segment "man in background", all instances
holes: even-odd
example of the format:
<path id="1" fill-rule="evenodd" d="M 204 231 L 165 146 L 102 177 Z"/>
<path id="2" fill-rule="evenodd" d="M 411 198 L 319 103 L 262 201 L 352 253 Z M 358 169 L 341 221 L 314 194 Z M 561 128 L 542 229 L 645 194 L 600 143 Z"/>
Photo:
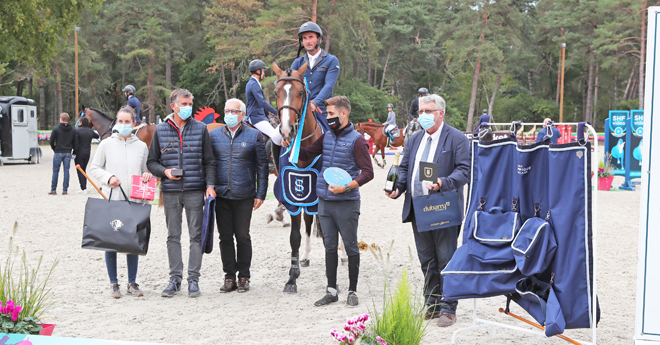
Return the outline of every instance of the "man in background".
<path id="1" fill-rule="evenodd" d="M 89 127 L 89 120 L 83 116 L 80 120 L 80 124 L 76 130 L 78 137 L 78 147 L 74 152 L 75 158 L 74 160 L 76 165 L 80 165 L 81 169 L 85 172 L 90 158 L 91 148 L 91 143 L 93 139 L 98 139 L 99 135 Z M 87 180 L 82 172 L 81 172 L 76 169 L 81 190 L 75 193 L 82 194 L 86 193 Z"/>
<path id="2" fill-rule="evenodd" d="M 123 90 L 125 97 L 127 97 L 127 105 L 134 109 L 136 116 L 136 126 L 142 123 L 142 119 L 140 113 L 141 104 L 139 100 L 135 95 L 136 91 L 135 87 L 131 85 L 127 85 Z"/>
<path id="3" fill-rule="evenodd" d="M 557 144 L 559 137 L 561 137 L 561 133 L 560 132 L 556 127 L 552 125 L 552 121 L 550 118 L 546 118 L 543 122 L 545 126 L 538 134 L 537 139 L 536 137 L 536 142 L 540 142 L 543 141 L 546 135 L 550 136 L 550 141 L 551 139 L 552 144 Z M 548 128 L 551 128 L 551 133 L 548 133 Z"/>
<path id="4" fill-rule="evenodd" d="M 50 195 L 57 195 L 56 190 L 58 182 L 58 178 L 60 167 L 64 165 L 64 173 L 63 190 L 62 195 L 67 195 L 68 193 L 70 164 L 72 157 L 72 151 L 77 150 L 79 145 L 77 132 L 74 129 L 68 122 L 70 117 L 68 113 L 61 113 L 59 123 L 51 132 L 50 145 L 54 152 L 53 163 L 53 170 Z"/>

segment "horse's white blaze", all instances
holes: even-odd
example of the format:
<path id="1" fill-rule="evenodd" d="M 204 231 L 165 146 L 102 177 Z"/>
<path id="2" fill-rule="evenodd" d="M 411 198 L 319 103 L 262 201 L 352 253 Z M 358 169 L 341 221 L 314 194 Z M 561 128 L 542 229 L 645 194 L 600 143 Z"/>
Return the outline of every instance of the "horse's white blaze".
<path id="1" fill-rule="evenodd" d="M 338 248 L 341 253 L 340 254 L 341 259 L 346 262 L 348 261 L 348 257 L 346 252 L 344 242 L 340 234 L 339 239 L 339 248 Z"/>
<path id="2" fill-rule="evenodd" d="M 302 260 L 307 260 L 309 259 L 309 255 L 311 251 L 310 235 L 309 235 L 305 233 L 305 247 L 303 253 Z"/>
<path id="3" fill-rule="evenodd" d="M 290 109 L 284 108 L 282 110 L 281 129 L 283 136 L 289 136 L 291 129 L 289 125 L 290 117 Z M 285 84 L 283 87 L 286 93 L 284 101 L 285 106 L 290 106 L 290 92 L 291 84 Z"/>

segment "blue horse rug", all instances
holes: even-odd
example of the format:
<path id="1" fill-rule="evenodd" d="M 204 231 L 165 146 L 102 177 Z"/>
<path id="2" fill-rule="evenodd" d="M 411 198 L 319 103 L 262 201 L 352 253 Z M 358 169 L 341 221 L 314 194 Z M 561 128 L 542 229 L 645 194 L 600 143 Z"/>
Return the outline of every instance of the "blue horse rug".
<path id="1" fill-rule="evenodd" d="M 316 192 L 316 185 L 319 174 L 322 168 L 322 162 L 321 155 L 317 156 L 308 167 L 302 168 L 289 161 L 289 149 L 280 155 L 280 171 L 274 186 L 274 193 L 277 200 L 283 204 L 291 215 L 297 215 L 304 211 L 307 215 L 316 215 L 318 212 L 318 198 Z"/>
<path id="2" fill-rule="evenodd" d="M 593 269 L 591 207 L 591 146 L 584 138 L 583 125 L 578 128 L 579 141 L 571 143 L 556 145 L 547 140 L 531 145 L 519 145 L 514 137 L 488 142 L 471 141 L 472 160 L 471 177 L 466 217 L 464 223 L 463 245 L 458 249 L 442 273 L 444 280 L 443 294 L 446 300 L 450 300 L 508 295 L 525 309 L 539 322 L 549 328 L 545 335 L 561 334 L 564 329 L 591 327 L 594 323 L 592 319 L 592 300 Z M 543 293 L 537 298 L 528 291 L 541 285 Z M 540 283 L 529 285 L 531 277 Z"/>

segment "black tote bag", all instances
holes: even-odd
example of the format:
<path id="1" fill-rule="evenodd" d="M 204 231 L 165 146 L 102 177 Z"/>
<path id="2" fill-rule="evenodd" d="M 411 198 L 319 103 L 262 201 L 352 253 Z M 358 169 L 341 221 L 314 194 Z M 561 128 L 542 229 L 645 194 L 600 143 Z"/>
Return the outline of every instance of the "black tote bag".
<path id="1" fill-rule="evenodd" d="M 130 254 L 143 255 L 147 254 L 151 229 L 150 220 L 151 205 L 130 202 L 120 185 L 125 201 L 120 201 L 89 198 L 86 204 L 83 231 L 82 248 L 116 252 Z M 112 194 L 111 190 L 110 199 Z"/>

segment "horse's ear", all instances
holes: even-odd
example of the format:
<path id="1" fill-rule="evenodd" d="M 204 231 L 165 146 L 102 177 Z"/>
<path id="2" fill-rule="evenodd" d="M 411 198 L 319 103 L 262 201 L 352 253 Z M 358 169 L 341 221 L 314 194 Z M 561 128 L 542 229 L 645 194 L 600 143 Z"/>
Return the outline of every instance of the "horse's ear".
<path id="1" fill-rule="evenodd" d="M 296 72 L 300 75 L 301 79 L 303 77 L 308 67 L 308 63 L 305 63 L 304 65 L 299 68 Z"/>
<path id="2" fill-rule="evenodd" d="M 281 68 L 278 66 L 276 62 L 273 62 L 272 66 L 273 70 L 278 77 L 282 72 Z"/>

